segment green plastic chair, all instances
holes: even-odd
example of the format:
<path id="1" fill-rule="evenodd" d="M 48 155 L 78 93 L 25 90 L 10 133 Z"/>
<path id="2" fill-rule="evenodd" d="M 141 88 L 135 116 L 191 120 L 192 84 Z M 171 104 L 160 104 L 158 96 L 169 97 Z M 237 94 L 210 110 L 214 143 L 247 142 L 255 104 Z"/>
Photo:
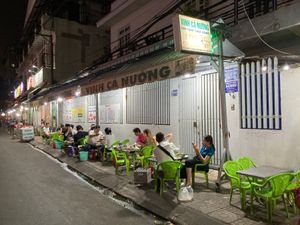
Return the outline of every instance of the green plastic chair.
<path id="1" fill-rule="evenodd" d="M 60 136 L 58 132 L 52 132 L 54 133 L 50 133 L 50 136 L 52 140 L 55 139 L 59 139 L 59 135 Z"/>
<path id="2" fill-rule="evenodd" d="M 243 157 L 239 158 L 235 161 L 240 165 L 241 169 L 245 170 L 250 168 L 252 167 L 256 167 L 256 166 L 252 160 L 251 158 L 247 157 Z"/>
<path id="3" fill-rule="evenodd" d="M 110 159 L 112 159 L 111 149 L 117 146 L 119 142 L 119 140 L 115 140 L 110 146 L 105 146 L 103 155 L 106 159 L 108 156 L 109 155 L 110 155 Z"/>
<path id="4" fill-rule="evenodd" d="M 117 153 L 115 149 L 113 147 L 111 150 L 114 163 L 115 168 L 115 172 L 117 176 L 118 174 L 118 170 L 119 166 L 126 166 L 126 175 L 129 175 L 129 161 L 125 153 Z"/>
<path id="5" fill-rule="evenodd" d="M 224 163 L 223 168 L 226 174 L 230 179 L 231 188 L 230 193 L 230 203 L 231 205 L 233 191 L 236 189 L 238 189 L 240 193 L 240 196 L 241 208 L 244 210 L 246 206 L 246 192 L 250 190 L 251 186 L 250 182 L 241 180 L 239 175 L 236 172 L 240 170 L 241 170 L 241 168 L 239 164 L 237 162 L 233 161 L 228 161 Z"/>
<path id="6" fill-rule="evenodd" d="M 139 161 L 140 161 L 142 167 L 144 167 L 148 166 L 148 157 L 149 159 L 152 155 L 152 153 L 154 148 L 151 144 L 150 146 L 146 146 L 141 150 L 142 154 L 143 155 L 139 155 L 135 156 L 134 161 L 134 162 Z"/>
<path id="7" fill-rule="evenodd" d="M 86 136 L 78 140 L 79 145 L 84 146 L 87 144 L 88 140 L 88 136 Z"/>
<path id="8" fill-rule="evenodd" d="M 206 184 L 207 188 L 209 187 L 208 176 L 208 172 L 204 171 L 205 170 L 200 170 L 201 166 L 202 168 L 208 165 L 208 167 L 210 163 L 210 159 L 209 162 L 206 164 L 196 164 L 194 168 L 194 171 L 192 173 L 192 186 L 195 190 L 195 175 L 198 174 L 204 174 L 206 180 Z"/>
<path id="9" fill-rule="evenodd" d="M 287 217 L 289 217 L 288 212 L 286 201 L 284 195 L 286 189 L 290 183 L 290 182 L 293 178 L 293 174 L 289 173 L 283 173 L 276 175 L 272 176 L 265 180 L 266 181 L 262 184 L 252 183 L 251 186 L 251 214 L 253 211 L 253 198 L 255 197 L 264 199 L 266 202 L 268 216 L 268 220 L 271 221 L 272 219 L 272 213 L 274 207 L 275 209 L 276 201 L 277 199 L 282 198 L 285 208 L 287 215 Z"/>
<path id="10" fill-rule="evenodd" d="M 246 170 L 252 167 L 256 167 L 255 163 L 253 162 L 251 158 L 247 157 L 241 157 L 237 159 L 236 160 L 236 161 L 240 166 L 242 170 Z M 263 183 L 264 180 L 259 179 L 251 177 L 247 177 L 247 179 L 250 183 L 254 182 L 259 183 Z"/>
<path id="11" fill-rule="evenodd" d="M 125 146 L 129 143 L 129 139 L 125 139 L 121 142 L 123 146 Z"/>
<path id="12" fill-rule="evenodd" d="M 64 137 L 57 132 L 54 132 L 50 134 L 50 137 L 52 141 L 56 141 L 54 140 L 62 142 L 64 141 Z"/>
<path id="13" fill-rule="evenodd" d="M 181 162 L 175 161 L 166 161 L 159 164 L 156 169 L 154 177 L 155 177 L 155 191 L 157 191 L 158 185 L 157 186 L 158 180 L 159 178 L 160 182 L 160 195 L 162 196 L 164 189 L 164 182 L 166 181 L 170 181 L 175 180 L 176 184 L 176 191 L 179 192 L 180 180 L 180 170 L 182 166 Z"/>
<path id="14" fill-rule="evenodd" d="M 295 204 L 295 202 L 294 195 L 292 191 L 297 188 L 300 187 L 300 170 L 298 171 L 293 174 L 294 176 L 290 183 L 287 187 L 285 192 L 286 192 L 287 197 L 290 202 L 292 203 L 294 212 L 295 213 L 297 212 L 297 208 Z"/>

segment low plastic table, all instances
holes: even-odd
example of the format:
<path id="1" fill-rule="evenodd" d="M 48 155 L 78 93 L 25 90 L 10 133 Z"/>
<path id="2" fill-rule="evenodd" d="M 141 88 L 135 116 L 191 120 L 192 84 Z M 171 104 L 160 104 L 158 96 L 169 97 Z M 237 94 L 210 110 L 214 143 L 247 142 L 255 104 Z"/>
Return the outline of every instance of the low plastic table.
<path id="1" fill-rule="evenodd" d="M 248 169 L 244 170 L 237 171 L 237 174 L 245 176 L 250 177 L 261 179 L 265 179 L 272 176 L 277 174 L 284 173 L 293 172 L 293 170 L 291 169 L 284 168 L 280 168 L 268 166 L 261 166 L 259 167 L 252 167 Z"/>

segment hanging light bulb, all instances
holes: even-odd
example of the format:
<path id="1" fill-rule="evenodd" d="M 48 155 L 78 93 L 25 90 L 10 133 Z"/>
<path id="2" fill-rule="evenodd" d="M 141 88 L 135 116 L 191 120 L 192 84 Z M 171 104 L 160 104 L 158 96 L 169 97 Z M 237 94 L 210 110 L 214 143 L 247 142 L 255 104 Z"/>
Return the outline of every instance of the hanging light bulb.
<path id="1" fill-rule="evenodd" d="M 284 70 L 286 71 L 290 69 L 290 66 L 287 64 L 286 63 L 283 67 L 283 71 Z"/>
<path id="2" fill-rule="evenodd" d="M 62 102 L 63 100 L 63 98 L 59 97 L 57 99 L 58 102 Z"/>

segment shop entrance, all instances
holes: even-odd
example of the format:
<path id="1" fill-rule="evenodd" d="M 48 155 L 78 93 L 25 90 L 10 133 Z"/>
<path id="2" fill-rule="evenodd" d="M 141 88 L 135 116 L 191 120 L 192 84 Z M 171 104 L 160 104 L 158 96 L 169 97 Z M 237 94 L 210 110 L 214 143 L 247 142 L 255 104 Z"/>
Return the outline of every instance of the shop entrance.
<path id="1" fill-rule="evenodd" d="M 183 79 L 181 80 L 179 89 L 180 103 L 179 128 L 180 126 L 180 147 L 189 154 L 194 155 L 194 152 L 192 148 L 192 143 L 195 143 L 199 146 L 201 146 L 201 141 L 204 136 L 209 134 L 213 137 L 216 150 L 214 157 L 212 158 L 211 165 L 216 167 L 220 166 L 221 158 L 224 150 L 223 145 L 221 123 L 221 111 L 219 93 L 219 79 L 218 73 L 199 73 L 192 77 Z"/>

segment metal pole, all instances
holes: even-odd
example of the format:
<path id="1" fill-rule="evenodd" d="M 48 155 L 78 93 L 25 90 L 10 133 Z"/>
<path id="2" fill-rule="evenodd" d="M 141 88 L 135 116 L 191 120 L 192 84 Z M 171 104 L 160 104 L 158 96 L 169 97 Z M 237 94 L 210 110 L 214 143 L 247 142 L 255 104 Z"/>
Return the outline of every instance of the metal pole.
<path id="1" fill-rule="evenodd" d="M 50 46 L 51 50 L 50 48 L 51 62 L 50 61 L 51 65 L 51 76 L 50 80 L 52 81 L 50 81 L 52 85 L 54 82 L 54 61 L 53 56 L 54 58 L 53 51 L 53 37 L 51 33 L 50 35 Z"/>
<path id="2" fill-rule="evenodd" d="M 223 138 L 223 145 L 227 158 L 229 155 L 229 135 L 227 119 L 226 100 L 225 88 L 224 73 L 223 51 L 223 36 L 221 31 L 218 37 L 219 55 L 218 59 L 219 73 L 219 84 L 220 92 L 221 112 L 221 119 Z"/>
<path id="3" fill-rule="evenodd" d="M 238 22 L 238 0 L 234 0 L 234 24 L 237 24 Z"/>
<path id="4" fill-rule="evenodd" d="M 217 33 L 218 47 L 219 52 L 217 69 L 219 74 L 219 93 L 220 97 L 221 117 L 221 122 L 222 130 L 223 144 L 224 152 L 221 159 L 220 166 L 216 183 L 216 192 L 220 192 L 221 181 L 223 177 L 222 174 L 223 169 L 223 165 L 227 160 L 231 158 L 229 151 L 229 135 L 227 119 L 226 98 L 225 87 L 224 72 L 223 51 L 223 31 L 218 29 Z"/>
<path id="5" fill-rule="evenodd" d="M 100 124 L 99 117 L 99 94 L 95 94 L 94 97 L 95 95 L 96 105 L 96 124 L 100 125 L 98 124 Z"/>

